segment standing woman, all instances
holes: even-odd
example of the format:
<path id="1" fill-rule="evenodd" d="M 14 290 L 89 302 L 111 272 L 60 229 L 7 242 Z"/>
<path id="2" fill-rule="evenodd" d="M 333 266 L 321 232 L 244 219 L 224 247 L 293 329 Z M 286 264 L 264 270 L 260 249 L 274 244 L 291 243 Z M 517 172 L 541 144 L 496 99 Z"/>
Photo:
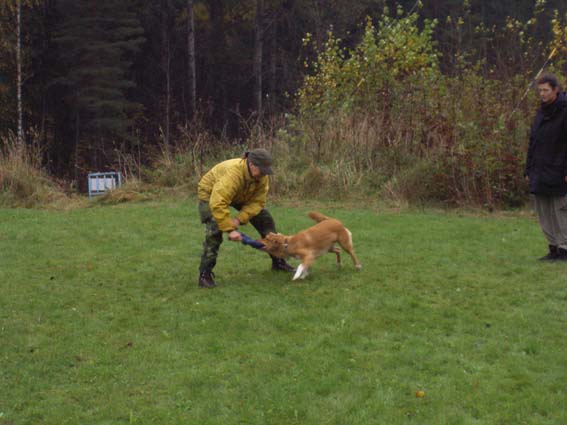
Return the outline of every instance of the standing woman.
<path id="1" fill-rule="evenodd" d="M 526 164 L 525 176 L 529 183 L 530 192 L 535 196 L 535 207 L 541 228 L 548 242 L 549 252 L 539 260 L 546 261 L 567 261 L 567 109 L 567 97 L 565 93 L 561 93 L 559 82 L 556 76 L 552 74 L 544 74 L 537 81 L 537 87 L 541 102 L 532 126 Z"/>
<path id="2" fill-rule="evenodd" d="M 216 286 L 214 279 L 213 268 L 215 267 L 219 248 L 223 240 L 223 233 L 227 234 L 229 241 L 242 241 L 242 236 L 237 230 L 240 225 L 244 225 L 250 222 L 263 238 L 270 232 L 276 233 L 275 224 L 271 214 L 265 208 L 269 186 L 269 177 L 272 173 L 272 158 L 269 152 L 260 148 L 245 153 L 243 157 L 224 161 L 216 165 L 202 177 L 198 185 L 199 211 L 201 221 L 205 226 L 205 238 L 199 271 L 198 286 L 206 288 L 211 288 Z M 272 270 L 294 272 L 294 268 L 281 259 L 272 257 Z M 237 210 L 237 214 L 232 218 L 230 208 Z"/>

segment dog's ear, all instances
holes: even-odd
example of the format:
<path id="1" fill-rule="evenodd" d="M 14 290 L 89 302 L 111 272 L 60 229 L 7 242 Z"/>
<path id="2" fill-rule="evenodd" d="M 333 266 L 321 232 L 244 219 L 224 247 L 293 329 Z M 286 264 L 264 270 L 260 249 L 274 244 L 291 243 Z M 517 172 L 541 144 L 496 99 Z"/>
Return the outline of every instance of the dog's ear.
<path id="1" fill-rule="evenodd" d="M 269 241 L 277 242 L 279 239 L 279 235 L 280 234 L 271 232 L 267 235 L 267 239 L 271 240 Z"/>
<path id="2" fill-rule="evenodd" d="M 269 247 L 273 244 L 272 240 L 273 236 L 273 233 L 268 233 L 267 235 L 259 240 L 264 246 L 262 249 L 265 250 L 269 249 Z"/>

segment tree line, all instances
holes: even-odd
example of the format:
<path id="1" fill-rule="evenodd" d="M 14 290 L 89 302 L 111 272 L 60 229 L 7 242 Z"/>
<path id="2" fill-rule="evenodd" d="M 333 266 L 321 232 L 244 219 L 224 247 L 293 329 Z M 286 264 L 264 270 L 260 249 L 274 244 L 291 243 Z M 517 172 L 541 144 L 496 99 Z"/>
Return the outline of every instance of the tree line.
<path id="1" fill-rule="evenodd" d="M 296 96 L 310 70 L 306 65 L 324 51 L 331 32 L 347 49 L 357 45 L 364 34 L 367 17 L 378 21 L 387 7 L 395 17 L 397 5 L 406 11 L 418 11 L 421 22 L 437 19 L 433 37 L 440 53 L 440 67 L 446 75 L 459 75 L 465 62 L 484 68 L 481 74 L 489 80 L 496 74 L 500 79 L 535 72 L 546 56 L 545 44 L 550 41 L 553 16 L 562 17 L 567 8 L 562 0 L 469 0 L 357 0 L 68 0 L 0 0 L 0 135 L 5 138 L 12 134 L 22 143 L 38 143 L 41 147 L 44 165 L 52 175 L 77 181 L 88 171 L 101 171 L 115 167 L 123 153 L 137 154 L 141 161 L 148 161 L 156 149 L 172 150 L 188 132 L 205 130 L 237 142 L 245 140 L 251 126 L 296 108 Z M 522 25 L 537 15 L 546 17 L 532 33 L 534 50 L 529 57 L 524 54 L 507 31 L 521 33 Z"/>

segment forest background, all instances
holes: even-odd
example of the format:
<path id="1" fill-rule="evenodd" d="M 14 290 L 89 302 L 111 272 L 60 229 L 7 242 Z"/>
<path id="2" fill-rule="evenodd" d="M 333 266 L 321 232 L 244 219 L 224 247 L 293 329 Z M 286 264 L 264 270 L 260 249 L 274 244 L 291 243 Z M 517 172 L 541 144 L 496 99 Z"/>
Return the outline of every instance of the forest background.
<path id="1" fill-rule="evenodd" d="M 564 83 L 567 72 L 567 4 L 561 0 L 399 0 L 152 0 L 0 0 L 0 206 L 44 206 L 85 190 L 88 172 L 121 170 L 132 194 L 171 186 L 191 193 L 200 175 L 217 160 L 241 154 L 247 148 L 263 146 L 272 150 L 277 162 L 271 188 L 274 195 L 316 198 L 378 198 L 413 204 L 464 205 L 497 208 L 521 207 L 529 199 L 522 175 L 530 123 L 538 103 L 532 84 L 541 67 L 557 74 Z"/>

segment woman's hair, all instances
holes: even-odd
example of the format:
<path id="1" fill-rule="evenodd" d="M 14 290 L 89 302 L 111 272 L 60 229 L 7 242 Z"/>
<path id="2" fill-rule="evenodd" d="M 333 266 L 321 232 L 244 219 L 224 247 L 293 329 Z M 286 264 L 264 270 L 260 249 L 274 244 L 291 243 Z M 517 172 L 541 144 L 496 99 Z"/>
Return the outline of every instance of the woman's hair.
<path id="1" fill-rule="evenodd" d="M 537 85 L 546 84 L 546 83 L 550 85 L 553 89 L 557 88 L 561 88 L 560 85 L 558 78 L 553 74 L 549 73 L 545 73 L 539 77 L 536 81 Z"/>

